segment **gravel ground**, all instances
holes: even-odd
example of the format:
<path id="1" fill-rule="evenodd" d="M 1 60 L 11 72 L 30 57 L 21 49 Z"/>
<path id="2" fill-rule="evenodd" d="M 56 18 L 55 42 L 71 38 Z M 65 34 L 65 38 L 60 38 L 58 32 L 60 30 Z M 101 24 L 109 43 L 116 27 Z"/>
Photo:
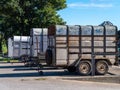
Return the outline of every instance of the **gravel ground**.
<path id="1" fill-rule="evenodd" d="M 96 82 L 109 83 L 116 83 L 120 84 L 120 67 L 118 66 L 112 66 L 114 67 L 110 67 L 108 74 L 107 74 L 103 76 L 104 75 L 99 76 L 101 75 L 95 76 L 80 76 L 82 77 L 78 76 L 74 77 L 75 76 L 71 77 L 64 77 L 61 79 L 66 80 L 71 80 L 84 81 L 89 81 Z"/>
<path id="2" fill-rule="evenodd" d="M 119 67 L 117 66 L 110 67 L 108 74 L 107 74 L 104 76 L 80 76 L 75 73 L 70 73 L 66 70 L 64 69 L 60 69 L 48 68 L 48 67 L 43 69 L 42 72 L 43 70 L 43 75 L 40 75 L 37 70 L 37 68 L 33 67 L 24 67 L 24 64 L 22 63 L 12 63 L 14 64 L 10 63 L 0 63 L 0 78 L 15 78 L 15 77 L 19 78 L 20 76 L 20 78 L 24 77 L 22 78 L 35 77 L 50 77 L 65 78 L 63 77 L 67 78 L 65 77 L 72 78 L 95 78 L 102 77 L 100 78 L 107 77 L 119 77 L 120 75 L 120 65 Z"/>
<path id="3" fill-rule="evenodd" d="M 35 68 L 25 67 L 24 67 L 22 63 L 12 63 L 14 64 L 8 63 L 0 63 L 0 86 L 2 89 L 3 90 L 79 90 L 91 90 L 95 89 L 100 90 L 102 89 L 107 90 L 119 90 L 120 88 L 120 67 L 112 66 L 114 67 L 110 68 L 109 72 L 107 75 L 103 76 L 79 76 L 74 73 L 70 73 L 63 69 L 51 69 L 45 68 L 43 71 L 43 75 L 39 75 Z M 94 83 L 95 82 L 97 83 Z"/>
<path id="4" fill-rule="evenodd" d="M 51 78 L 53 79 L 43 79 L 39 78 L 33 79 L 34 78 L 30 79 L 31 78 L 27 79 L 19 79 L 21 78 L 17 79 L 10 78 L 8 79 L 0 79 L 1 83 L 0 84 L 0 88 L 1 86 L 2 90 L 89 90 L 87 89 L 92 90 L 119 90 L 120 86 L 119 84 L 115 84 L 99 83 L 88 82 L 80 81 L 70 81 L 55 79 Z"/>

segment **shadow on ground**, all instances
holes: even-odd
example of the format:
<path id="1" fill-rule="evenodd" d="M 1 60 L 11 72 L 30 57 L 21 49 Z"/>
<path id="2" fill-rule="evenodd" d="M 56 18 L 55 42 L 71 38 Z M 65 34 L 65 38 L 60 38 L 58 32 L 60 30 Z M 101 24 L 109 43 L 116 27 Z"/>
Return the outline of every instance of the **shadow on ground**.
<path id="1" fill-rule="evenodd" d="M 41 77 L 45 76 L 43 77 L 48 76 L 66 76 L 75 75 L 75 73 L 69 73 L 67 70 L 54 68 L 52 67 L 53 68 L 49 67 L 43 68 L 42 69 L 38 71 L 38 68 L 36 67 L 26 67 L 23 65 L 5 64 L 7 65 L 1 66 L 0 65 L 0 70 L 1 70 L 0 74 L 0 78 L 4 78 L 15 77 Z M 4 73 L 2 73 L 2 70 L 4 70 Z M 6 71 L 9 70 L 9 72 Z"/>
<path id="2" fill-rule="evenodd" d="M 22 73 L 23 72 L 19 73 L 10 73 L 0 74 L 0 78 L 4 78 L 15 77 L 40 77 L 53 76 L 72 76 L 76 74 L 74 73 L 70 73 L 66 71 L 51 71 L 53 72 L 49 71 L 45 71 L 41 73 L 40 71 L 38 74 L 37 70 L 35 73 L 35 71 L 33 72 L 28 72 L 24 73 L 26 72 Z"/>
<path id="3" fill-rule="evenodd" d="M 12 68 L 22 68 L 24 66 L 20 65 L 22 66 L 16 66 L 18 65 L 14 66 L 0 66 L 0 69 Z"/>
<path id="4" fill-rule="evenodd" d="M 10 64 L 6 64 L 8 65 L 0 66 L 0 70 L 11 70 L 11 72 L 9 71 L 8 73 L 7 71 L 3 73 L 1 71 L 0 74 L 0 78 L 3 78 L 16 77 L 14 78 L 19 77 L 39 77 L 54 76 L 62 76 L 73 77 L 77 77 L 75 76 L 79 77 L 80 76 L 81 77 L 80 75 L 77 75 L 77 73 L 71 73 L 69 72 L 65 69 L 61 69 L 48 67 L 44 68 L 38 72 L 37 69 L 39 68 L 35 67 L 26 67 L 23 65 L 18 65 L 14 64 L 16 65 L 12 64 L 14 65 Z M 110 75 L 114 75 L 116 74 L 110 73 L 107 74 Z M 83 77 L 85 76 L 82 76 L 82 78 Z M 41 72 L 42 71 L 44 72 Z"/>

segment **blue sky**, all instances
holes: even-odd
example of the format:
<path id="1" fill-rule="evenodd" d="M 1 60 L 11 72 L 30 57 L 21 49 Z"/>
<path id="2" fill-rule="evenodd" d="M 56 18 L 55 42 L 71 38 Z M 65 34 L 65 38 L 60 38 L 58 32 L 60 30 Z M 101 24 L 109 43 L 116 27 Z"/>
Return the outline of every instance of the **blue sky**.
<path id="1" fill-rule="evenodd" d="M 118 26 L 119 30 L 120 28 L 120 0 L 67 0 L 67 8 L 62 10 L 58 12 L 61 16 L 67 23 L 69 25 L 98 25 L 102 23 L 104 21 L 109 21 L 113 23 L 113 24 Z"/>

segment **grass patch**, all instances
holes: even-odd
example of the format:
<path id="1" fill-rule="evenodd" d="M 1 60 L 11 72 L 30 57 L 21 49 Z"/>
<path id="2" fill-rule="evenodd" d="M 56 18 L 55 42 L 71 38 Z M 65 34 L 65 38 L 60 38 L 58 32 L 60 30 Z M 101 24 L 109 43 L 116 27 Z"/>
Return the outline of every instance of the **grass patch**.
<path id="1" fill-rule="evenodd" d="M 28 81 L 30 79 L 21 79 L 21 81 Z"/>
<path id="2" fill-rule="evenodd" d="M 37 80 L 48 80 L 45 78 L 36 78 L 38 79 L 34 79 Z"/>
<path id="3" fill-rule="evenodd" d="M 15 60 L 10 58 L 4 58 L 0 57 L 0 61 L 5 62 L 9 62 L 7 63 L 11 62 L 15 63 L 13 62 L 19 62 L 19 60 Z"/>

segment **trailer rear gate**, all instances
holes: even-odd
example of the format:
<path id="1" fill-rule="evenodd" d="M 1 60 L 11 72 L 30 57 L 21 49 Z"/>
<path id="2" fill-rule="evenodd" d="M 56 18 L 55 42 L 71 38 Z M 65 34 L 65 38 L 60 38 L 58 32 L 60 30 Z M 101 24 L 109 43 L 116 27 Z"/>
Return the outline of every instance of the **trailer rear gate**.
<path id="1" fill-rule="evenodd" d="M 30 33 L 31 39 L 30 44 L 31 42 L 30 46 L 31 44 L 31 56 L 33 57 L 37 57 L 37 54 L 40 53 L 45 53 L 46 50 L 48 45 L 48 41 L 47 38 L 48 40 L 47 35 L 47 28 L 33 28 Z"/>
<path id="2" fill-rule="evenodd" d="M 112 63 L 113 64 L 117 58 L 115 54 L 116 54 L 117 50 L 117 43 L 115 42 L 117 33 L 117 27 L 115 26 L 108 26 L 110 25 L 102 26 L 71 26 L 59 25 L 55 25 L 57 26 L 53 26 L 49 27 L 48 33 L 49 39 L 49 49 L 53 50 L 52 51 L 52 63 L 50 64 L 57 66 L 69 66 L 73 64 L 79 57 L 81 54 L 83 59 L 91 59 L 91 54 L 95 54 L 95 53 L 99 54 L 100 53 L 102 55 L 96 55 L 96 59 L 108 58 Z M 112 53 L 110 55 L 106 54 L 108 53 Z"/>
<path id="3" fill-rule="evenodd" d="M 30 37 L 28 36 L 14 36 L 13 39 L 13 53 L 12 57 L 15 58 L 19 58 L 25 55 L 28 56 L 29 56 L 30 52 L 30 47 L 29 43 Z"/>

